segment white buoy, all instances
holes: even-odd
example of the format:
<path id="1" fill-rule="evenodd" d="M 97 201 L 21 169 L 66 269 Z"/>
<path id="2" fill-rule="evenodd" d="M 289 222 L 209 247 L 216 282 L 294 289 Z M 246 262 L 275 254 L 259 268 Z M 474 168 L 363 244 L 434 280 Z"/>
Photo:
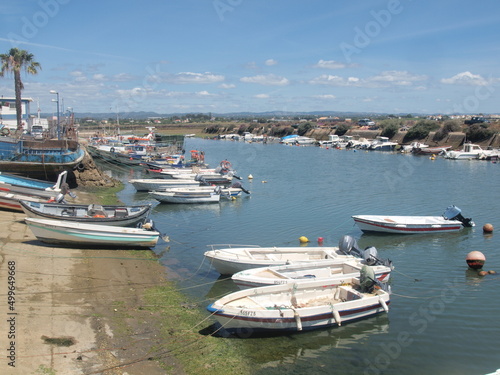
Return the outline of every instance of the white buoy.
<path id="1" fill-rule="evenodd" d="M 248 179 L 253 179 L 253 178 L 252 174 L 249 174 L 248 177 Z"/>

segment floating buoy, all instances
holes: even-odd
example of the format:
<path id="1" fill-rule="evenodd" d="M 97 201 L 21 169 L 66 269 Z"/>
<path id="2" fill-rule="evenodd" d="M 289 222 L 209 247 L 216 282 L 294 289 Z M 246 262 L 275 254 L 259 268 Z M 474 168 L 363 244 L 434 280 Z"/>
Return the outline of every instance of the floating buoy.
<path id="1" fill-rule="evenodd" d="M 318 237 L 318 242 L 319 244 L 323 244 L 324 239 L 322 238 L 324 237 Z"/>
<path id="2" fill-rule="evenodd" d="M 477 270 L 481 269 L 484 265 L 486 259 L 485 258 L 484 254 L 478 251 L 471 251 L 473 252 L 468 253 L 466 257 L 466 261 L 469 267 L 473 269 Z"/>
<path id="3" fill-rule="evenodd" d="M 481 271 L 479 271 L 478 274 L 480 276 L 484 276 L 488 274 L 488 272 L 483 270 Z"/>
<path id="4" fill-rule="evenodd" d="M 262 180 L 262 183 L 266 183 L 268 182 L 264 180 L 263 182 Z"/>
<path id="5" fill-rule="evenodd" d="M 303 236 L 299 237 L 300 244 L 301 243 L 308 243 L 309 241 L 307 237 Z"/>
<path id="6" fill-rule="evenodd" d="M 253 178 L 252 174 L 249 174 L 248 177 L 248 179 L 253 179 Z"/>
<path id="7" fill-rule="evenodd" d="M 493 225 L 489 223 L 488 223 L 483 226 L 483 232 L 486 233 L 492 233 L 494 229 Z"/>

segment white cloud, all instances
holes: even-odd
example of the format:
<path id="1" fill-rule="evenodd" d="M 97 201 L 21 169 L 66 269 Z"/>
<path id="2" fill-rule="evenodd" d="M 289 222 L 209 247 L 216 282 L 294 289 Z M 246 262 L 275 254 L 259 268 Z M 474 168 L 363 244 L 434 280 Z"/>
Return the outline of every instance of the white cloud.
<path id="1" fill-rule="evenodd" d="M 256 98 L 261 99 L 266 99 L 270 97 L 268 94 L 258 94 L 253 96 Z"/>
<path id="2" fill-rule="evenodd" d="M 468 71 L 464 71 L 466 72 L 459 73 L 454 76 L 450 78 L 445 78 L 441 79 L 441 83 L 448 84 L 463 84 L 468 85 L 483 86 L 488 84 L 488 81 L 480 75 L 474 74 Z"/>
<path id="3" fill-rule="evenodd" d="M 343 63 L 338 62 L 333 60 L 319 60 L 318 63 L 313 66 L 313 67 L 317 68 L 336 69 L 342 69 L 347 67 L 347 65 Z"/>
<path id="4" fill-rule="evenodd" d="M 239 80 L 242 82 L 249 83 L 254 83 L 262 85 L 277 86 L 284 86 L 290 84 L 289 80 L 284 77 L 277 76 L 272 74 L 268 74 L 270 75 L 260 75 L 249 77 L 243 77 Z"/>
<path id="5" fill-rule="evenodd" d="M 166 82 L 174 84 L 207 84 L 219 82 L 223 81 L 225 79 L 224 76 L 211 73 L 208 72 L 204 73 L 182 72 L 174 75 L 169 75 L 164 78 Z"/>
<path id="6" fill-rule="evenodd" d="M 387 85 L 406 86 L 412 85 L 414 82 L 423 81 L 427 80 L 427 76 L 423 75 L 414 75 L 406 71 L 384 71 L 378 75 L 368 78 L 366 81 L 373 84 L 378 87 L 386 87 Z"/>
<path id="7" fill-rule="evenodd" d="M 331 94 L 325 94 L 321 95 L 315 95 L 312 97 L 320 99 L 325 99 L 329 100 L 336 99 L 336 96 Z"/>
<path id="8" fill-rule="evenodd" d="M 277 65 L 278 63 L 279 62 L 273 59 L 269 59 L 265 61 L 265 65 L 270 66 Z"/>
<path id="9" fill-rule="evenodd" d="M 310 84 L 315 84 L 337 86 L 377 88 L 395 86 L 409 86 L 415 84 L 413 83 L 427 80 L 427 76 L 423 75 L 414 75 L 404 71 L 385 71 L 377 75 L 363 79 L 356 77 L 349 77 L 345 78 L 337 75 L 330 75 L 324 74 L 320 76 L 316 77 L 309 81 Z"/>
<path id="10" fill-rule="evenodd" d="M 231 89 L 236 87 L 236 85 L 232 84 L 228 84 L 224 83 L 220 85 L 217 87 L 224 89 Z"/>

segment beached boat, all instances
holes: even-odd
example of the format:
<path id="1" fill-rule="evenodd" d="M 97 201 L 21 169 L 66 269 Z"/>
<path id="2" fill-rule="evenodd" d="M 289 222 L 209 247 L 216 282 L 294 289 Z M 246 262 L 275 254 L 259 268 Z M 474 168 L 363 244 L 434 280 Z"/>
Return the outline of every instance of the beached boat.
<path id="1" fill-rule="evenodd" d="M 416 154 L 438 155 L 442 154 L 451 148 L 451 146 L 442 146 L 432 147 L 428 147 L 418 148 L 413 151 Z"/>
<path id="2" fill-rule="evenodd" d="M 369 150 L 380 151 L 394 151 L 398 143 L 394 142 L 391 142 L 388 137 L 378 136 L 377 136 L 368 147 Z"/>
<path id="3" fill-rule="evenodd" d="M 80 165 L 84 157 L 85 153 L 77 141 L 67 139 L 31 140 L 14 138 L 9 136 L 0 136 L 0 171 L 25 175 L 32 178 L 51 179 L 55 180 L 62 171 L 72 171 Z"/>
<path id="4" fill-rule="evenodd" d="M 404 153 L 415 153 L 419 152 L 423 149 L 425 149 L 429 147 L 429 145 L 419 142 L 413 142 L 407 145 L 402 145 L 400 149 L 401 152 Z"/>
<path id="5" fill-rule="evenodd" d="M 15 211 L 23 212 L 22 205 L 21 207 L 20 201 L 23 200 L 33 202 L 43 203 L 48 201 L 47 198 L 27 195 L 25 194 L 16 193 L 5 191 L 0 191 L 0 209 L 5 209 Z"/>
<path id="6" fill-rule="evenodd" d="M 288 284 L 322 280 L 326 283 L 341 283 L 347 279 L 355 277 L 359 277 L 364 261 L 360 258 L 346 261 L 340 260 L 323 260 L 319 262 L 303 264 L 297 264 L 278 266 L 254 268 L 238 272 L 232 275 L 232 279 L 241 289 L 271 285 Z M 385 265 L 371 266 L 375 274 L 375 278 L 381 282 L 388 282 L 392 268 Z"/>
<path id="7" fill-rule="evenodd" d="M 70 189 L 66 182 L 67 176 L 67 171 L 63 171 L 59 175 L 56 183 L 43 180 L 34 179 L 17 175 L 0 172 L 0 191 L 5 192 L 9 192 L 14 194 L 18 194 L 41 197 L 48 199 L 55 197 L 61 192 L 61 189 Z"/>
<path id="8" fill-rule="evenodd" d="M 208 306 L 207 309 L 226 331 L 244 334 L 248 337 L 254 333 L 281 333 L 317 329 L 341 325 L 346 323 L 389 311 L 390 295 L 387 291 L 373 287 L 373 281 L 368 277 L 347 279 L 342 283 L 326 283 L 322 281 L 314 281 L 303 283 L 276 285 L 241 290 L 225 296 Z"/>
<path id="9" fill-rule="evenodd" d="M 354 261 L 358 258 L 364 258 L 365 262 L 370 265 L 380 264 L 393 265 L 389 260 L 379 260 L 376 253 L 376 249 L 372 247 L 362 252 L 357 248 L 356 241 L 350 236 L 343 236 L 339 242 L 339 247 L 264 247 L 244 245 L 209 245 L 212 250 L 207 251 L 204 254 L 214 268 L 222 275 L 231 275 L 244 270 L 261 267 L 277 266 L 300 263 L 312 263 L 320 261 Z"/>
<path id="10" fill-rule="evenodd" d="M 154 230 L 146 229 L 153 227 L 144 225 L 140 228 L 135 228 L 92 224 L 62 220 L 56 220 L 33 218 L 26 218 L 25 221 L 33 233 L 40 241 L 52 244 L 72 245 L 80 247 L 110 247 L 118 249 L 125 248 L 145 248 L 154 247 L 159 239 L 160 233 Z"/>
<path id="11" fill-rule="evenodd" d="M 362 231 L 369 232 L 376 232 L 406 234 L 437 233 L 453 232 L 458 231 L 464 227 L 471 227 L 475 225 L 471 219 L 463 217 L 459 208 L 455 206 L 449 206 L 445 211 L 442 216 L 402 216 L 380 215 L 356 215 L 352 216 L 355 222 Z"/>
<path id="12" fill-rule="evenodd" d="M 45 203 L 21 200 L 20 203 L 23 210 L 28 217 L 37 218 L 61 220 L 104 225 L 123 226 L 133 226 L 140 222 L 144 222 L 150 213 L 152 205 L 122 206 L 98 205 L 94 204 L 88 205 L 79 205 L 52 203 Z"/>

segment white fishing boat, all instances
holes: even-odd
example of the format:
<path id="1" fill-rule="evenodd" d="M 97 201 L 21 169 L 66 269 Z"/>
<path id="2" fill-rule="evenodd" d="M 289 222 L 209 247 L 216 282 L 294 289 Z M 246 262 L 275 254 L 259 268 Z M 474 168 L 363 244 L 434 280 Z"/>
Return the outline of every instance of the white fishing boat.
<path id="1" fill-rule="evenodd" d="M 254 268 L 238 272 L 232 275 L 232 279 L 241 289 L 271 285 L 288 284 L 322 280 L 326 283 L 341 283 L 346 280 L 355 277 L 359 277 L 364 261 L 360 258 L 346 261 L 340 260 L 323 260 L 319 262 L 302 264 L 297 264 L 278 266 Z M 381 282 L 388 282 L 393 268 L 385 265 L 371 266 L 375 274 L 375 278 Z"/>
<path id="2" fill-rule="evenodd" d="M 453 232 L 461 230 L 464 227 L 471 227 L 475 225 L 473 221 L 469 218 L 464 218 L 461 214 L 461 210 L 455 206 L 449 206 L 445 211 L 442 216 L 402 216 L 380 215 L 356 215 L 352 216 L 355 222 L 362 231 L 369 232 L 376 232 L 406 234 L 437 233 Z"/>
<path id="3" fill-rule="evenodd" d="M 278 266 L 290 264 L 305 263 L 313 263 L 321 261 L 337 261 L 341 262 L 350 261 L 354 261 L 359 258 L 364 258 L 366 263 L 370 265 L 375 264 L 382 263 L 390 266 L 390 261 L 379 261 L 377 257 L 375 248 L 368 248 L 363 254 L 357 247 L 356 241 L 350 236 L 343 236 L 339 242 L 339 247 L 264 247 L 244 245 L 208 245 L 213 249 L 204 253 L 205 257 L 209 260 L 212 266 L 222 275 L 231 275 L 241 271 L 261 267 Z"/>
<path id="4" fill-rule="evenodd" d="M 20 203 L 24 212 L 28 217 L 59 220 L 73 221 L 94 224 L 118 226 L 133 226 L 140 222 L 144 222 L 150 213 L 151 209 L 151 205 L 124 206 L 98 205 L 94 204 L 88 205 L 80 205 L 27 201 L 21 200 Z"/>
<path id="5" fill-rule="evenodd" d="M 188 204 L 211 203 L 218 203 L 221 198 L 221 192 L 214 189 L 207 191 L 190 191 L 189 188 L 182 189 L 177 187 L 176 191 L 152 191 L 148 193 L 155 199 L 161 202 L 169 203 Z"/>
<path id="6" fill-rule="evenodd" d="M 478 145 L 470 143 L 463 144 L 462 150 L 453 150 L 444 152 L 444 157 L 447 159 L 459 160 L 482 159 L 487 159 L 494 155 L 498 155 L 500 152 L 493 150 L 484 150 Z"/>
<path id="7" fill-rule="evenodd" d="M 56 220 L 33 218 L 26 218 L 25 221 L 37 239 L 43 242 L 54 244 L 71 245 L 82 247 L 111 247 L 119 249 L 124 248 L 133 248 L 154 247 L 159 239 L 160 233 L 152 229 L 152 225 L 144 225 L 140 228 L 101 225 L 61 220 Z"/>
<path id="8" fill-rule="evenodd" d="M 137 191 L 159 191 L 175 187 L 189 187 L 200 186 L 200 182 L 193 179 L 168 179 L 159 178 L 155 179 L 132 179 L 128 181 L 131 183 Z"/>
<path id="9" fill-rule="evenodd" d="M 213 192 L 215 191 L 213 186 L 199 186 L 195 187 L 188 187 L 168 188 L 163 191 L 167 192 L 195 194 L 209 192 Z M 242 188 L 236 187 L 221 187 L 219 192 L 227 197 L 235 197 L 240 196 L 242 192 Z"/>
<path id="10" fill-rule="evenodd" d="M 43 197 L 39 197 L 5 191 L 0 191 L 0 209 L 5 209 L 15 211 L 23 212 L 23 210 L 20 202 L 21 200 L 33 202 L 43 203 L 48 201 L 48 199 Z"/>
<path id="11" fill-rule="evenodd" d="M 293 332 L 339 326 L 346 323 L 389 311 L 390 295 L 387 291 L 373 286 L 373 280 L 368 276 L 364 275 L 370 271 L 366 271 L 358 278 L 347 279 L 342 283 L 326 283 L 322 281 L 267 286 L 242 290 L 226 295 L 206 308 L 225 330 L 248 336 L 258 332 L 272 333 Z"/>
<path id="12" fill-rule="evenodd" d="M 378 136 L 372 142 L 368 148 L 369 150 L 380 151 L 394 151 L 398 143 L 394 142 L 391 142 L 388 137 Z"/>

